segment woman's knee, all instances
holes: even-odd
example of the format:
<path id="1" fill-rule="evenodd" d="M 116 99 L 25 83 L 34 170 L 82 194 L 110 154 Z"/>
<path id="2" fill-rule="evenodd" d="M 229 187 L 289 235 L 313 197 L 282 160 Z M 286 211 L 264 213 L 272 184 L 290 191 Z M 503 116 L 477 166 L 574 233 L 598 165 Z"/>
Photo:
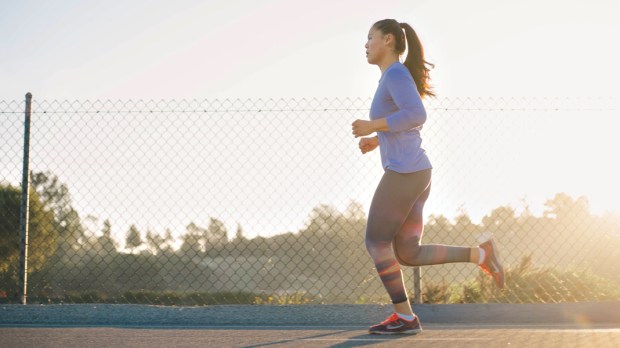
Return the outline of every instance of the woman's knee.
<path id="1" fill-rule="evenodd" d="M 366 236 L 365 244 L 366 248 L 370 256 L 374 260 L 384 259 L 385 257 L 389 257 L 392 251 L 391 248 L 391 242 Z"/>
<path id="2" fill-rule="evenodd" d="M 418 257 L 420 253 L 421 249 L 420 240 L 417 236 L 412 238 L 409 238 L 406 242 L 397 240 L 394 245 L 394 251 L 396 258 L 400 264 L 408 266 L 419 266 L 419 262 Z"/>
<path id="3" fill-rule="evenodd" d="M 370 238 L 367 236 L 365 240 L 365 243 L 366 249 L 371 256 L 372 256 L 377 253 L 376 252 L 378 248 L 378 244 L 377 241 L 372 238 Z"/>
<path id="4" fill-rule="evenodd" d="M 399 251 L 395 250 L 395 257 L 399 263 L 400 264 L 406 266 L 411 266 L 401 255 L 401 253 Z"/>
<path id="5" fill-rule="evenodd" d="M 387 218 L 385 217 L 378 218 L 373 215 L 369 220 L 366 229 L 366 234 L 365 241 L 366 247 L 369 252 L 374 249 L 381 248 L 386 249 L 384 248 L 390 249 L 393 239 L 398 232 L 404 218 L 396 217 Z"/>

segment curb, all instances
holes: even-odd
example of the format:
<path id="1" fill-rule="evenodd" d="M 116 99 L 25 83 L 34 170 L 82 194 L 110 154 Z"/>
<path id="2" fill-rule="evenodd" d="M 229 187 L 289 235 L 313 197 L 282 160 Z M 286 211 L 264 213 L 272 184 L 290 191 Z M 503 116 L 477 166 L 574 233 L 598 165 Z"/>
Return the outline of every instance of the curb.
<path id="1" fill-rule="evenodd" d="M 385 319 L 392 310 L 391 305 L 291 305 L 283 306 L 261 305 L 224 305 L 197 307 L 97 304 L 45 305 L 24 305 L 13 304 L 0 306 L 0 327 L 42 326 L 112 326 L 135 327 L 191 327 L 248 325 L 265 326 L 304 326 L 356 325 L 366 326 L 374 324 Z M 414 310 L 423 323 L 440 324 L 495 324 L 499 325 L 520 324 L 540 325 L 551 324 L 565 324 L 585 326 L 592 324 L 610 324 L 620 326 L 620 301 L 618 302 L 602 302 L 543 304 L 433 304 L 414 305 Z"/>

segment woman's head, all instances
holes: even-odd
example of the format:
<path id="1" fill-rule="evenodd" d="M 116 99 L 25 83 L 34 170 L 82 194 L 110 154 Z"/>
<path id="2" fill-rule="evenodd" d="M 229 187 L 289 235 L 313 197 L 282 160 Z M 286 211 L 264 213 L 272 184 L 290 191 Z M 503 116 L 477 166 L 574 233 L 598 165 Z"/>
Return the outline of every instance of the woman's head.
<path id="1" fill-rule="evenodd" d="M 407 50 L 407 57 L 403 63 L 409 70 L 416 84 L 418 91 L 422 97 L 427 96 L 434 96 L 429 84 L 430 77 L 429 72 L 433 65 L 425 61 L 423 48 L 417 35 L 411 26 L 406 23 L 400 23 L 393 19 L 385 19 L 375 23 L 370 29 L 366 46 L 367 51 L 367 59 L 370 64 L 379 64 L 387 57 L 395 56 L 400 57 Z"/>

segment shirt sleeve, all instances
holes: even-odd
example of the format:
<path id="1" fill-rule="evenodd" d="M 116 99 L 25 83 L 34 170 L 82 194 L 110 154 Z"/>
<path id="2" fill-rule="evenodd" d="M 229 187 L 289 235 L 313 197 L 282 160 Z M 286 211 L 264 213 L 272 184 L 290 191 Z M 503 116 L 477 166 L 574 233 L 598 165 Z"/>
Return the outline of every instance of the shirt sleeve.
<path id="1" fill-rule="evenodd" d="M 420 96 L 417 90 L 415 83 L 410 75 L 407 71 L 393 69 L 387 72 L 386 79 L 386 86 L 398 110 L 386 117 L 387 124 L 391 132 L 406 131 L 424 124 L 426 120 L 427 115 Z"/>

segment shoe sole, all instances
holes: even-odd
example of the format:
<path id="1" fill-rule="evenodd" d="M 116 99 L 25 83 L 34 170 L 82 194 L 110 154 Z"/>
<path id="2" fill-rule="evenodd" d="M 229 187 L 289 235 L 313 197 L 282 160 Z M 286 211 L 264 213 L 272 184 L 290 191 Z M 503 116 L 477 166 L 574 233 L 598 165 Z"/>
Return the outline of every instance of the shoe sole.
<path id="1" fill-rule="evenodd" d="M 502 277 L 502 283 L 501 285 L 497 285 L 497 283 L 495 284 L 499 287 L 497 288 L 503 289 L 505 284 L 504 283 L 504 274 L 503 267 L 500 262 L 499 259 L 500 259 L 498 250 L 495 243 L 493 239 L 490 240 L 491 247 L 493 251 L 494 258 L 497 262 L 499 267 L 499 272 L 491 272 L 494 273 L 501 273 Z"/>
<path id="2" fill-rule="evenodd" d="M 414 329 L 416 330 L 412 330 L 393 332 L 373 332 L 369 331 L 369 334 L 388 335 L 397 335 L 402 334 L 415 335 L 420 333 L 424 330 L 420 329 Z"/>

